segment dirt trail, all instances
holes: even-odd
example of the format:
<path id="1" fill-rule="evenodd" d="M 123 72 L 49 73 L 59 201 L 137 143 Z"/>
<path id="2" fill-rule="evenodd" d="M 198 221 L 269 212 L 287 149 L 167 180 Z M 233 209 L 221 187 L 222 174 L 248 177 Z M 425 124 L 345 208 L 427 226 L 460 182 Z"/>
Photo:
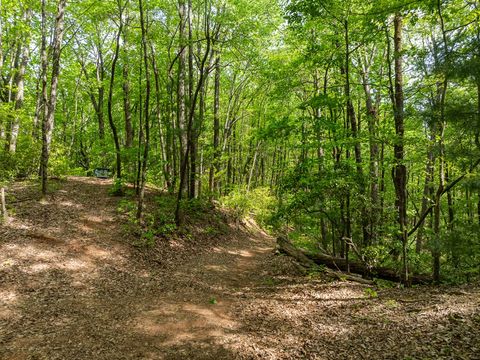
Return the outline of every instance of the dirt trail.
<path id="1" fill-rule="evenodd" d="M 54 183 L 56 189 L 46 202 L 40 201 L 36 186 L 16 189 L 15 212 L 7 225 L 0 226 L 0 360 L 38 359 L 99 360 L 134 359 L 397 359 L 480 359 L 480 287 L 472 284 L 460 287 L 401 289 L 367 289 L 364 285 L 330 281 L 320 275 L 299 276 L 298 269 L 288 258 L 272 255 L 273 240 L 253 226 L 229 230 L 228 236 L 197 246 L 199 239 L 194 239 L 190 252 L 179 243 L 174 246 L 148 250 L 161 258 L 153 259 L 134 247 L 123 231 L 123 221 L 115 213 L 119 199 L 108 196 L 109 183 L 94 179 L 72 178 L 66 182 Z M 154 262 L 167 257 L 174 259 L 166 265 Z"/>
<path id="2" fill-rule="evenodd" d="M 259 231 L 249 237 L 240 237 L 208 252 L 204 252 L 166 273 L 135 259 L 130 245 L 122 241 L 122 230 L 115 213 L 117 199 L 107 196 L 108 184 L 99 180 L 77 178 L 61 184 L 59 189 L 45 202 L 34 200 L 22 202 L 8 225 L 0 229 L 0 359 L 121 359 L 232 358 L 228 351 L 229 343 L 234 342 L 238 324 L 232 316 L 232 310 L 241 289 L 254 284 L 260 274 L 256 271 L 262 258 L 271 251 L 273 241 Z M 27 192 L 17 197 L 35 197 L 35 193 Z"/>

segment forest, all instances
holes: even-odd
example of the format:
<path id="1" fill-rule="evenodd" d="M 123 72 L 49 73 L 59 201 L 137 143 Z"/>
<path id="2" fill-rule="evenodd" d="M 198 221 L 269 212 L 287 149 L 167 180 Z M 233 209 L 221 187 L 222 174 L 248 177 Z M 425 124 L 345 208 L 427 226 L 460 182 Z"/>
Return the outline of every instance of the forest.
<path id="1" fill-rule="evenodd" d="M 36 289 L 32 279 L 39 275 L 40 291 L 54 288 L 47 274 L 58 281 L 80 281 L 74 276 L 83 265 L 89 274 L 105 272 L 105 281 L 117 282 L 126 294 L 145 291 L 145 298 L 130 296 L 131 303 L 156 303 L 139 282 L 141 266 L 154 274 L 165 266 L 164 276 L 173 275 L 172 310 L 175 297 L 190 297 L 176 287 L 196 288 L 185 280 L 205 275 L 199 266 L 222 267 L 249 290 L 247 278 L 265 275 L 280 263 L 312 298 L 329 289 L 311 289 L 318 276 L 328 283 L 350 284 L 342 291 L 360 294 L 361 301 L 381 302 L 387 312 L 401 308 L 406 317 L 414 300 L 427 307 L 429 293 L 436 307 L 442 296 L 460 297 L 446 301 L 447 324 L 461 321 L 464 333 L 446 344 L 419 344 L 415 349 L 399 349 L 389 355 L 373 349 L 351 353 L 347 340 L 341 343 L 346 352 L 313 346 L 303 334 L 303 353 L 291 337 L 268 346 L 266 334 L 248 351 L 225 334 L 221 345 L 201 337 L 203 327 L 189 320 L 185 333 L 159 323 L 175 323 L 165 315 L 150 327 L 146 307 L 143 330 L 176 333 L 164 358 L 221 358 L 297 359 L 297 358 L 475 358 L 480 334 L 480 2 L 478 0 L 0 0 L 0 358 L 162 358 L 143 348 L 125 330 L 113 346 L 117 353 L 102 352 L 110 340 L 102 338 L 103 349 L 85 345 L 91 351 L 81 355 L 74 345 L 54 353 L 57 336 L 36 347 L 35 339 L 25 348 L 17 337 L 25 317 L 14 315 L 30 301 L 39 309 L 50 301 L 32 300 L 28 288 Z M 282 276 L 276 274 L 259 280 L 263 287 L 282 288 Z M 212 289 L 205 290 L 209 307 L 228 307 Z M 218 246 L 226 246 L 224 264 L 208 265 Z M 75 298 L 82 287 L 58 290 L 58 299 Z M 233 285 L 215 271 L 218 286 L 233 291 Z M 131 268 L 137 280 L 123 281 L 119 274 Z M 71 251 L 82 251 L 81 265 L 73 265 Z M 109 288 L 104 293 L 121 302 L 121 294 Z M 39 312 L 35 315 L 51 323 L 50 314 Z M 181 347 L 178 336 L 187 336 L 188 347 Z M 172 269 L 178 266 L 186 271 L 180 278 Z M 148 287 L 161 280 L 149 275 Z M 95 309 L 93 293 L 85 297 Z M 265 305 L 249 303 L 254 312 Z M 46 336 L 39 324 L 35 336 Z M 98 310 L 108 319 L 117 315 Z M 223 323 L 212 314 L 209 321 Z M 291 300 L 297 293 L 282 294 Z"/>

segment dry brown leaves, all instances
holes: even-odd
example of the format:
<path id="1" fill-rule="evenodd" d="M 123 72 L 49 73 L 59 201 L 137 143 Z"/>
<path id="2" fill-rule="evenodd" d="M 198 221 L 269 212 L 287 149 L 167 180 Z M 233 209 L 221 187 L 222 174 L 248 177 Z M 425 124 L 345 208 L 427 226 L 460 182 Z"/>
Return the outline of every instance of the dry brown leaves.
<path id="1" fill-rule="evenodd" d="M 0 228 L 0 359 L 409 359 L 480 359 L 480 288 L 476 286 L 449 288 L 427 288 L 378 290 L 378 297 L 369 297 L 365 286 L 304 276 L 289 258 L 273 255 L 274 241 L 251 225 L 230 229 L 214 236 L 204 233 L 205 224 L 190 224 L 191 236 L 177 236 L 148 249 L 138 249 L 124 233 L 123 220 L 115 211 L 118 200 L 107 195 L 110 182 L 94 179 L 73 178 L 55 185 L 56 189 L 45 201 L 40 201 L 37 187 L 18 184 L 10 193 L 10 202 L 15 201 L 10 222 Z"/>

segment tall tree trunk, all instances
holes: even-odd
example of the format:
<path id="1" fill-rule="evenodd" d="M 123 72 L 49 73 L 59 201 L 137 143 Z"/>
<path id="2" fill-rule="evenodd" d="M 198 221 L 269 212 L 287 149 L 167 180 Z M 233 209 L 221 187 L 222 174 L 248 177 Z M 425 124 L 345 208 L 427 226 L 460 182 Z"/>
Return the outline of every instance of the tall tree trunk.
<path id="1" fill-rule="evenodd" d="M 447 194 L 448 214 L 448 218 L 447 227 L 449 231 L 453 231 L 454 227 L 455 216 L 454 205 L 454 191 L 449 191 Z M 450 175 L 450 170 L 447 164 L 446 168 L 446 172 L 445 177 L 446 183 L 449 183 L 451 178 Z"/>
<path id="2" fill-rule="evenodd" d="M 220 107 L 220 79 L 221 73 L 220 60 L 220 56 L 216 50 L 215 55 L 216 55 L 215 66 L 215 74 L 214 97 L 214 107 L 213 140 L 213 158 L 212 163 L 210 169 L 209 188 L 212 195 L 218 191 L 217 187 L 217 174 L 219 173 L 220 167 L 219 159 L 220 157 L 219 147 L 220 141 L 219 137 L 220 135 L 220 113 L 219 115 Z"/>
<path id="3" fill-rule="evenodd" d="M 2 185 L 2 187 L 0 187 L 0 224 L 5 223 L 8 221 L 8 216 L 6 206 L 5 193 L 5 189 Z"/>
<path id="4" fill-rule="evenodd" d="M 480 75 L 477 79 L 477 124 L 476 128 L 477 130 L 475 136 L 475 141 L 478 149 L 480 150 Z M 479 226 L 480 224 L 480 192 L 479 190 L 478 194 L 477 213 Z"/>
<path id="5" fill-rule="evenodd" d="M 195 145 L 195 159 L 190 162 L 197 164 L 198 155 L 200 152 L 200 156 L 198 166 L 198 171 L 193 172 L 193 177 L 191 173 L 191 180 L 196 190 L 195 197 L 201 197 L 202 193 L 202 180 L 204 172 L 204 167 L 203 163 L 204 159 L 203 152 L 203 148 L 204 147 L 200 148 L 199 143 L 199 139 L 205 116 L 206 102 L 208 86 L 208 73 L 205 81 L 201 88 L 200 93 L 199 107 L 198 118 L 194 128 L 193 133 Z M 208 67 L 211 68 L 211 63 Z M 210 61 L 213 59 L 211 57 Z M 200 48 L 199 51 L 200 54 Z"/>
<path id="6" fill-rule="evenodd" d="M 323 171 L 325 153 L 323 141 L 323 132 L 321 126 L 321 116 L 322 114 L 320 106 L 316 106 L 314 110 L 316 131 L 318 145 L 317 143 L 317 152 L 318 168 L 320 177 Z M 316 96 L 320 96 L 321 92 L 320 91 L 320 81 L 317 69 L 314 74 L 314 88 Z M 325 71 L 323 89 L 324 87 L 324 95 L 326 95 L 327 88 L 328 74 L 329 69 L 327 68 Z"/>
<path id="7" fill-rule="evenodd" d="M 199 76 L 189 109 L 186 133 L 189 134 L 192 130 L 194 122 L 195 109 L 200 91 L 204 84 L 208 69 L 206 69 L 207 60 L 210 54 L 211 45 L 210 24 L 209 12 L 207 10 L 208 3 L 205 3 L 205 25 L 206 49 L 204 54 L 200 62 L 199 71 Z M 180 179 L 175 212 L 175 221 L 177 226 L 180 226 L 182 221 L 181 208 L 181 204 L 183 197 L 183 189 L 185 188 L 188 178 L 188 160 L 191 149 L 190 137 L 187 137 L 187 142 L 181 163 L 180 172 Z"/>
<path id="8" fill-rule="evenodd" d="M 385 177 L 386 173 L 385 166 L 385 144 L 386 143 L 382 142 L 380 152 L 380 167 L 381 171 L 380 172 L 380 213 L 379 218 L 381 224 L 382 222 L 384 217 L 385 207 Z"/>
<path id="9" fill-rule="evenodd" d="M 369 71 L 369 64 L 364 63 L 362 71 L 362 79 L 366 102 L 367 116 L 369 136 L 370 160 L 369 168 L 370 182 L 370 226 L 369 233 L 372 241 L 376 241 L 378 236 L 377 232 L 377 228 L 380 220 L 379 216 L 380 212 L 379 205 L 379 185 L 378 181 L 379 177 L 379 165 L 378 161 L 379 153 L 379 148 L 377 140 L 378 114 L 378 107 L 373 100 L 370 86 Z"/>
<path id="10" fill-rule="evenodd" d="M 425 213 L 429 206 L 430 200 L 434 193 L 433 185 L 434 175 L 434 164 L 435 160 L 432 145 L 429 144 L 429 148 L 427 156 L 427 160 L 425 172 L 425 180 L 422 201 L 421 214 Z M 420 254 L 423 246 L 424 228 L 423 221 L 419 229 L 416 240 L 416 253 Z M 429 139 L 430 143 L 434 143 L 434 139 Z"/>
<path id="11" fill-rule="evenodd" d="M 103 56 L 100 44 L 97 44 L 96 73 L 96 86 L 88 91 L 89 97 L 96 114 L 98 125 L 99 134 L 99 138 L 103 144 L 105 137 L 104 112 L 103 113 L 104 103 L 104 79 L 105 73 L 104 69 Z M 88 83 L 90 81 L 90 77 L 88 71 L 86 67 L 85 60 L 79 56 L 78 60 L 81 66 L 83 74 Z"/>
<path id="12" fill-rule="evenodd" d="M 444 126 L 439 124 L 438 142 L 439 154 L 439 170 L 438 168 L 439 184 L 437 190 L 433 212 L 434 220 L 433 226 L 434 238 L 434 243 L 432 251 L 433 261 L 433 278 L 435 283 L 438 284 L 440 283 L 440 256 L 441 258 L 440 240 L 441 202 L 441 197 L 444 192 L 445 184 L 445 171 L 444 154 L 445 156 L 443 140 L 444 132 Z"/>
<path id="13" fill-rule="evenodd" d="M 4 56 L 3 47 L 3 26 L 4 20 L 2 16 L 0 16 L 0 78 L 3 78 Z M 2 0 L 0 0 L 0 8 L 2 4 Z M 42 8 L 43 6 L 43 0 L 42 1 Z"/>
<path id="14" fill-rule="evenodd" d="M 42 128 L 42 153 L 41 158 L 42 190 L 42 194 L 46 196 L 47 190 L 48 167 L 50 152 L 50 148 L 54 125 L 54 117 L 56 108 L 58 83 L 60 70 L 60 60 L 62 47 L 62 43 L 64 31 L 64 16 L 66 4 L 66 0 L 59 0 L 57 8 L 57 13 L 55 23 L 52 51 L 52 73 L 50 87 L 50 92 L 48 100 L 45 102 L 46 112 Z M 42 2 L 42 14 L 44 11 L 44 2 Z"/>
<path id="15" fill-rule="evenodd" d="M 247 192 L 251 191 L 250 190 L 251 185 L 254 172 L 254 171 L 256 167 L 258 154 L 261 146 L 261 142 L 259 141 L 257 144 L 253 157 L 252 163 L 249 174 L 247 182 Z"/>
<path id="16" fill-rule="evenodd" d="M 345 96 L 347 100 L 346 106 L 347 118 L 349 122 L 351 132 L 354 142 L 355 161 L 357 170 L 360 194 L 365 194 L 365 188 L 362 164 L 361 145 L 359 139 L 359 128 L 356 115 L 351 96 L 350 73 L 350 55 L 349 24 L 348 20 L 345 20 L 344 24 L 345 36 L 345 62 L 344 66 L 345 80 Z M 363 239 L 364 245 L 370 245 L 370 235 L 368 229 L 368 216 L 364 202 L 361 206 L 361 216 Z"/>
<path id="17" fill-rule="evenodd" d="M 114 140 L 116 155 L 116 175 L 118 179 L 122 178 L 121 151 L 119 138 L 116 126 L 114 121 L 113 114 L 113 92 L 115 77 L 116 68 L 116 64 L 118 60 L 120 45 L 120 38 L 122 33 L 123 27 L 123 11 L 126 5 L 122 7 L 120 0 L 117 0 L 117 4 L 119 13 L 119 26 L 118 31 L 116 35 L 114 55 L 112 61 L 111 70 L 108 99 L 107 107 L 108 111 L 108 117 L 109 123 L 112 133 Z"/>
<path id="18" fill-rule="evenodd" d="M 441 210 L 441 198 L 444 193 L 446 180 L 445 175 L 445 147 L 444 143 L 445 125 L 445 103 L 448 84 L 447 70 L 449 61 L 449 55 L 448 46 L 441 6 L 441 0 L 437 0 L 437 6 L 438 16 L 439 16 L 445 54 L 443 66 L 443 81 L 437 83 L 438 99 L 438 107 L 439 115 L 436 124 L 436 132 L 438 151 L 438 169 L 439 183 L 435 199 L 434 212 L 434 222 L 433 226 L 434 238 L 434 245 L 432 250 L 433 262 L 433 279 L 436 284 L 440 284 L 440 269 L 441 247 L 440 232 Z"/>
<path id="19" fill-rule="evenodd" d="M 188 195 L 189 199 L 194 199 L 196 196 L 196 180 L 197 156 L 196 127 L 197 118 L 194 114 L 192 127 L 187 134 L 190 143 L 189 160 L 189 165 L 187 168 L 189 172 Z M 192 4 L 192 0 L 188 0 L 187 5 L 187 15 L 188 37 L 188 104 L 190 109 L 193 100 L 194 82 L 194 67 L 193 62 L 194 54 L 193 45 Z M 203 91 L 201 88 L 200 93 L 200 98 Z"/>
<path id="20" fill-rule="evenodd" d="M 394 147 L 394 153 L 395 165 L 393 169 L 393 177 L 396 194 L 396 205 L 398 213 L 398 218 L 400 235 L 399 237 L 402 244 L 402 252 L 403 266 L 402 277 L 407 285 L 409 282 L 407 249 L 408 245 L 407 218 L 407 170 L 404 164 L 404 105 L 403 82 L 403 68 L 402 41 L 403 19 L 400 13 L 396 13 L 394 20 L 394 48 L 395 70 L 395 91 L 394 114 L 396 139 Z"/>
<path id="21" fill-rule="evenodd" d="M 100 140 L 103 142 L 105 138 L 105 132 L 104 109 L 104 103 L 105 89 L 104 85 L 105 75 L 105 69 L 104 64 L 103 53 L 100 42 L 96 45 L 97 47 L 97 58 L 96 71 L 97 89 L 98 97 L 97 106 L 95 109 L 98 123 L 99 135 Z"/>
<path id="22" fill-rule="evenodd" d="M 14 108 L 15 112 L 12 116 L 7 130 L 6 149 L 11 153 L 15 153 L 16 149 L 20 123 L 20 119 L 19 112 L 23 106 L 24 94 L 24 79 L 27 57 L 24 51 L 28 51 L 27 46 L 23 47 L 19 44 L 19 60 L 15 69 L 14 83 L 14 87 L 13 94 L 14 92 L 15 103 Z"/>
<path id="23" fill-rule="evenodd" d="M 177 99 L 177 128 L 178 140 L 180 148 L 180 167 L 183 162 L 183 157 L 187 144 L 187 134 L 186 113 L 185 90 L 185 75 L 186 53 L 185 49 L 187 45 L 185 39 L 185 32 L 187 17 L 185 0 L 179 0 L 179 17 L 180 21 L 179 30 L 179 44 L 178 67 Z M 182 185 L 181 191 L 184 191 L 187 184 L 185 181 Z"/>
<path id="24" fill-rule="evenodd" d="M 37 102 L 37 111 L 41 122 L 42 138 L 42 156 L 40 161 L 39 176 L 43 183 L 43 151 L 47 151 L 47 130 L 46 132 L 47 104 L 48 90 L 47 86 L 48 74 L 47 76 L 48 66 L 47 44 L 46 42 L 47 30 L 46 7 L 46 0 L 42 0 L 41 5 L 41 48 L 40 52 L 41 62 L 41 71 L 40 75 L 41 79 L 41 92 L 38 93 L 39 98 Z"/>
<path id="25" fill-rule="evenodd" d="M 475 135 L 475 143 L 478 150 L 480 150 L 480 75 L 477 74 L 476 78 L 477 100 L 476 128 Z M 477 210 L 478 222 L 480 226 L 480 191 L 478 191 L 478 197 Z M 480 30 L 478 30 L 477 35 L 477 40 L 479 44 L 480 44 Z M 479 47 L 477 55 L 477 61 L 480 61 L 480 45 L 479 46 Z"/>
<path id="26" fill-rule="evenodd" d="M 142 35 L 142 44 L 144 60 L 145 74 L 146 81 L 145 98 L 144 108 L 145 128 L 145 139 L 142 163 L 141 177 L 137 213 L 137 220 L 142 221 L 143 208 L 145 189 L 149 150 L 150 132 L 149 110 L 150 92 L 150 78 L 148 54 L 147 39 L 147 30 L 144 17 L 143 1 L 139 0 L 140 16 Z"/>
<path id="27" fill-rule="evenodd" d="M 172 61 L 169 70 L 168 68 L 167 76 L 168 80 L 166 86 L 168 97 L 166 112 L 167 110 L 166 119 L 166 156 L 169 167 L 170 186 L 167 190 L 171 193 L 174 192 L 177 181 L 178 173 L 177 174 L 178 164 L 177 156 L 178 157 L 176 138 L 176 121 L 174 113 L 175 113 L 174 108 L 174 88 L 173 63 Z"/>
<path id="28" fill-rule="evenodd" d="M 314 109 L 315 126 L 317 141 L 317 148 L 318 174 L 319 178 L 323 176 L 324 168 L 324 163 L 325 153 L 323 141 L 323 130 L 321 126 L 321 116 L 322 114 L 320 106 L 316 106 Z M 326 249 L 328 245 L 327 240 L 327 231 L 325 221 L 323 215 L 324 214 L 320 214 L 319 225 L 322 243 L 323 247 Z M 320 81 L 318 71 L 316 68 L 313 75 L 314 81 L 314 87 L 315 95 L 320 97 Z M 327 88 L 328 74 L 329 68 L 325 69 L 323 89 L 324 87 L 324 95 L 326 95 Z M 263 173 L 263 157 L 262 159 L 262 175 Z M 263 185 L 263 174 L 262 176 L 262 187 Z"/>
<path id="29" fill-rule="evenodd" d="M 16 70 L 14 78 L 15 94 L 15 103 L 14 107 L 15 113 L 12 120 L 8 134 L 9 134 L 8 149 L 10 153 L 16 153 L 17 141 L 19 133 L 20 119 L 20 112 L 23 108 L 24 96 L 24 82 L 27 64 L 29 60 L 29 39 L 27 30 L 22 30 L 21 41 L 18 46 L 19 52 L 18 66 Z M 25 29 L 27 29 L 30 25 L 31 13 L 31 9 L 27 8 L 24 13 Z"/>
<path id="30" fill-rule="evenodd" d="M 170 171 L 171 164 L 169 160 L 168 155 L 167 148 L 169 147 L 168 138 L 165 134 L 164 128 L 162 123 L 161 102 L 160 79 L 160 75 L 157 64 L 154 51 L 153 46 L 150 46 L 151 50 L 151 59 L 155 83 L 156 105 L 156 114 L 158 126 L 162 165 L 166 188 L 169 189 L 172 187 L 171 180 L 171 169 Z M 168 132 L 168 114 L 165 116 L 167 132 Z"/>
<path id="31" fill-rule="evenodd" d="M 124 62 L 122 72 L 123 82 L 122 86 L 123 90 L 123 106 L 124 110 L 125 132 L 125 148 L 131 148 L 133 144 L 134 133 L 133 132 L 132 120 L 130 100 L 130 93 L 129 70 L 128 60 L 127 45 L 127 38 L 126 27 L 124 27 L 123 35 L 124 57 Z"/>

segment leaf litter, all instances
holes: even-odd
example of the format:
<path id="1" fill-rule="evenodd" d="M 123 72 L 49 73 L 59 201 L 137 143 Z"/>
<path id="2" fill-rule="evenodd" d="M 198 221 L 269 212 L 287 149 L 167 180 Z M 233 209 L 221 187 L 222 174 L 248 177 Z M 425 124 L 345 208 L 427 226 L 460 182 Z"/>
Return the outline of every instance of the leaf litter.
<path id="1" fill-rule="evenodd" d="M 191 224 L 188 236 L 175 234 L 170 239 L 160 239 L 152 248 L 139 248 L 132 237 L 124 231 L 125 218 L 116 211 L 119 199 L 108 195 L 110 182 L 91 178 L 71 178 L 56 183 L 56 190 L 44 201 L 40 201 L 37 187 L 18 184 L 11 190 L 13 198 L 22 200 L 15 203 L 9 223 L 0 227 L 0 359 L 331 359 L 480 359 L 480 286 L 474 285 L 453 287 L 398 289 L 370 289 L 364 285 L 330 280 L 321 276 L 305 276 L 291 259 L 274 254 L 274 240 L 249 222 L 239 226 L 225 219 L 225 230 L 203 232 L 204 223 Z"/>

